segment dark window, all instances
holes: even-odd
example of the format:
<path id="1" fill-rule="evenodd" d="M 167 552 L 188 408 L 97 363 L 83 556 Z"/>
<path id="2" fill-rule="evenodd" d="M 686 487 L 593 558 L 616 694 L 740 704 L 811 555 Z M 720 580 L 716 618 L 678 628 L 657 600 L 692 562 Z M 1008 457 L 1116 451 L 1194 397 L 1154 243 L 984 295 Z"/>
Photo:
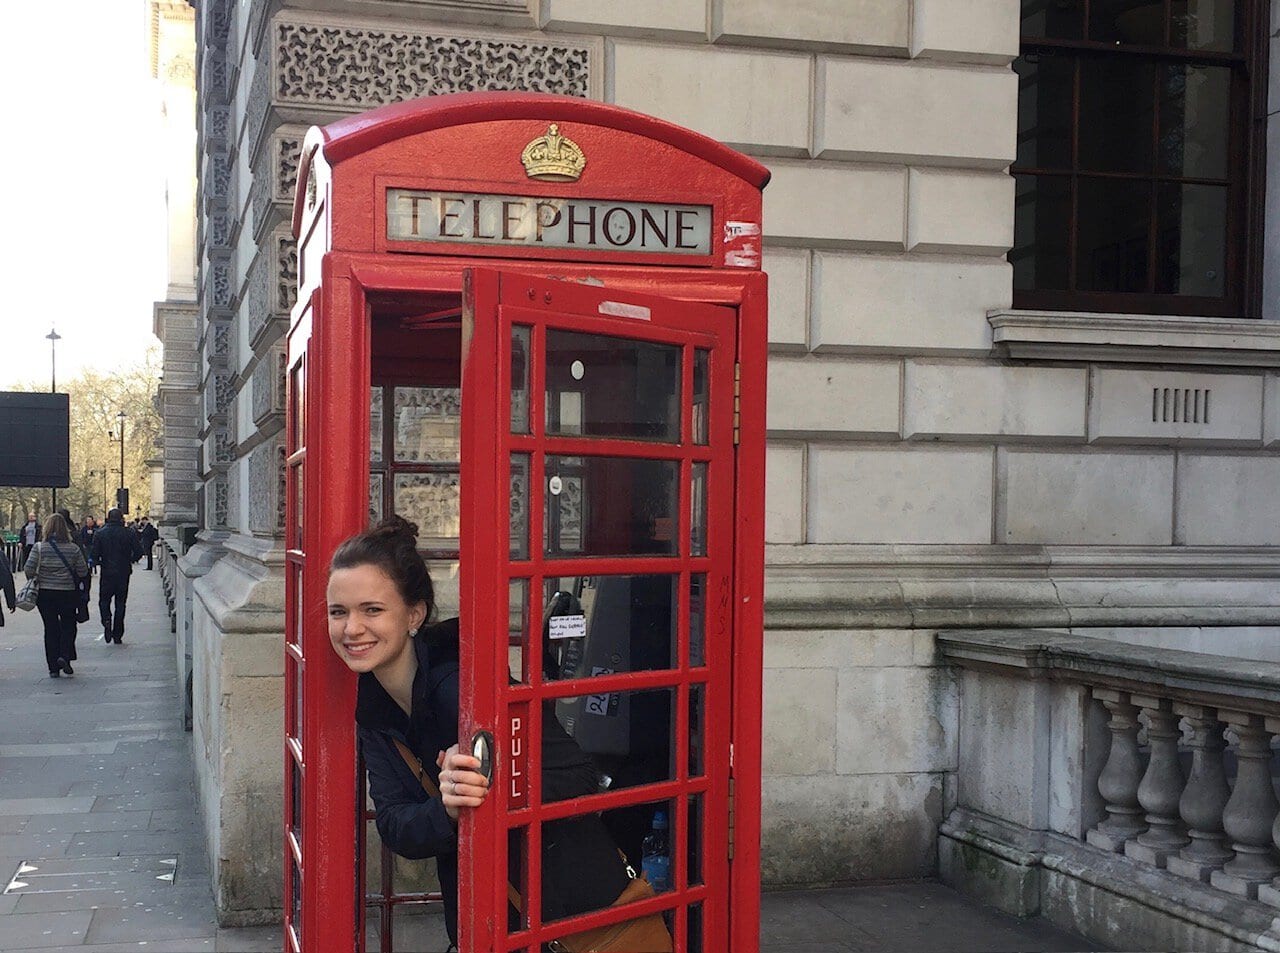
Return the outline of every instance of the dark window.
<path id="1" fill-rule="evenodd" d="M 1019 78 L 1019 135 L 1013 173 L 1016 180 L 1015 239 L 1009 258 L 1014 268 L 1015 307 L 1032 309 L 1252 316 L 1260 312 L 1263 142 L 1255 116 L 1264 115 L 1268 31 L 1266 0 L 1022 0 L 1021 55 L 1013 66 Z"/>

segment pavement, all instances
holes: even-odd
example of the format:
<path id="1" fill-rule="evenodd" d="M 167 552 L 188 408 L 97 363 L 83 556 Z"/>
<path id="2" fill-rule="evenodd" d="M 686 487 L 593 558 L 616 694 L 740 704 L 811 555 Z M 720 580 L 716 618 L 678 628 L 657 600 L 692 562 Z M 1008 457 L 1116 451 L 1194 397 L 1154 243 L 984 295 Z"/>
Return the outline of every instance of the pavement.
<path id="1" fill-rule="evenodd" d="M 186 953 L 193 951 L 268 953 L 282 949 L 280 927 L 220 928 L 214 915 L 209 864 L 195 809 L 190 735 L 181 728 L 171 635 L 158 570 L 134 572 L 123 646 L 104 643 L 96 620 L 81 626 L 74 676 L 50 679 L 45 666 L 38 613 L 7 614 L 0 632 L 0 919 L 0 952 L 71 951 L 82 953 Z M 1082 951 L 1102 948 L 1036 920 L 1019 920 L 973 903 L 938 883 L 925 883 L 765 893 L 761 927 L 761 953 L 851 953 L 858 950 L 909 953 Z M 437 914 L 404 918 L 419 921 L 401 937 L 439 935 Z"/>

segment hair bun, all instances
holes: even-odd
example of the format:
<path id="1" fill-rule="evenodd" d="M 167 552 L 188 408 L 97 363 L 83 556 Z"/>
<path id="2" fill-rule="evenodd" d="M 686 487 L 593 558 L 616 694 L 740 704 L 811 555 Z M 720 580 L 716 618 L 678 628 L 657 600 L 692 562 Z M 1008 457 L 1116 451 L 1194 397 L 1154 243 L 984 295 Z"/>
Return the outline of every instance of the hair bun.
<path id="1" fill-rule="evenodd" d="M 414 523 L 397 514 L 393 514 L 382 519 L 370 532 L 372 536 L 394 539 L 403 538 L 415 544 L 419 533 L 419 527 Z"/>

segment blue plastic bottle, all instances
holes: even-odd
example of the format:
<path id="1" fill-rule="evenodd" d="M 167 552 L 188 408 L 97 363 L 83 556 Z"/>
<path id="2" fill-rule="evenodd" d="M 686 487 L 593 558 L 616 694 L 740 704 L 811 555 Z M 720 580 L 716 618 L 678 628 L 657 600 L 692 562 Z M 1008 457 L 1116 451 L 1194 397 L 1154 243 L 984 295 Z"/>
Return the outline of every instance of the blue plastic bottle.
<path id="1" fill-rule="evenodd" d="M 654 813 L 651 830 L 645 837 L 642 844 L 642 872 L 656 892 L 660 893 L 671 889 L 668 823 L 665 811 L 659 810 Z"/>

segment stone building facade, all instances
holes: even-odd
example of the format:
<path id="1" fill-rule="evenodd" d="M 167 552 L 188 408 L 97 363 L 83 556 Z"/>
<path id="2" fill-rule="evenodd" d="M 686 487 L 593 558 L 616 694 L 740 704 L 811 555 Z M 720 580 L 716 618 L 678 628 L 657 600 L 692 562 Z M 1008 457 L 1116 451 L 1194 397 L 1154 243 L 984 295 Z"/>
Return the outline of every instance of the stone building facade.
<path id="1" fill-rule="evenodd" d="M 230 924 L 275 918 L 280 893 L 279 843 L 282 685 L 282 332 L 295 295 L 296 259 L 288 221 L 299 147 L 306 127 L 399 99 L 473 89 L 526 89 L 598 98 L 684 124 L 763 160 L 774 174 L 765 194 L 765 267 L 770 276 L 770 367 L 766 607 L 764 873 L 767 886 L 942 876 L 1020 912 L 1040 910 L 1048 837 L 1083 842 L 1104 807 L 1093 789 L 1108 753 L 1098 679 L 1051 690 L 1010 674 L 976 648 L 948 642 L 955 632 L 982 630 L 999 646 L 1024 645 L 1028 628 L 1122 649 L 1153 644 L 1276 663 L 1264 646 L 1280 632 L 1280 44 L 1280 3 L 1254 2 L 1257 49 L 1270 48 L 1270 97 L 1257 121 L 1271 147 L 1250 181 L 1261 293 L 1237 316 L 1016 308 L 1011 254 L 1022 200 L 1009 166 L 1019 158 L 1021 4 L 1012 0 L 441 0 L 200 0 L 196 8 L 198 169 L 195 307 L 180 297 L 157 308 L 157 329 L 166 344 L 166 434 L 197 448 L 198 505 L 177 489 L 193 485 L 187 456 L 166 454 L 166 523 L 199 525 L 199 541 L 178 559 L 173 576 L 180 662 L 189 653 L 200 798 L 222 920 Z M 1121 705 L 1146 712 L 1192 701 L 1142 695 L 1130 683 Z M 1066 923 L 1079 913 L 1066 901 L 1042 908 Z M 198 392 L 195 429 L 181 403 Z"/>

